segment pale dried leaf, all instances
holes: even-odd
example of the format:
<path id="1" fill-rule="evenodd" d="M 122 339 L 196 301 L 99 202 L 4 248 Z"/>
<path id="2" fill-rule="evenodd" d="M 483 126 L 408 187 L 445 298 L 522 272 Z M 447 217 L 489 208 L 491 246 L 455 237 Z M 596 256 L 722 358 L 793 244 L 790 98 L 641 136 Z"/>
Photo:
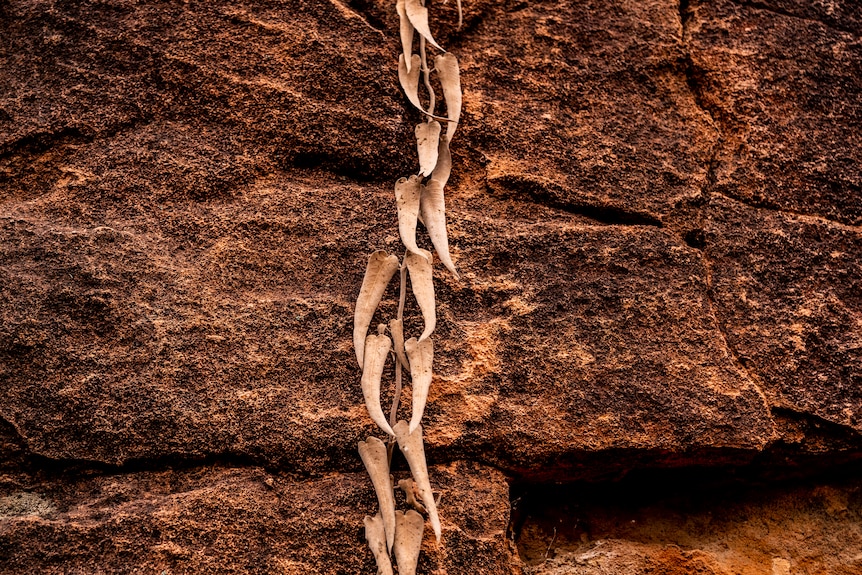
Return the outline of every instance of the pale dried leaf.
<path id="1" fill-rule="evenodd" d="M 389 554 L 386 547 L 385 532 L 383 520 L 379 514 L 372 517 L 366 515 L 364 519 L 366 539 L 374 557 L 378 568 L 378 575 L 393 575 L 393 571 Z"/>
<path id="2" fill-rule="evenodd" d="M 419 252 L 416 242 L 416 231 L 420 200 L 420 193 L 421 179 L 414 175 L 409 178 L 400 178 L 395 185 L 395 192 L 400 236 L 405 247 L 412 252 Z"/>
<path id="3" fill-rule="evenodd" d="M 378 501 L 386 536 L 387 549 L 391 550 L 395 536 L 395 508 L 394 495 L 391 483 L 387 448 L 384 442 L 375 437 L 369 437 L 365 442 L 359 441 L 358 446 L 359 453 L 372 481 Z"/>
<path id="4" fill-rule="evenodd" d="M 440 138 L 438 149 L 438 158 L 437 163 L 431 175 L 431 180 L 435 180 L 442 189 L 445 186 L 450 176 L 452 167 L 452 160 L 448 142 L 446 138 Z"/>
<path id="5" fill-rule="evenodd" d="M 408 504 L 421 513 L 425 513 L 426 509 L 416 498 L 417 493 L 415 483 L 411 478 L 399 480 L 398 485 L 404 493 Z"/>
<path id="6" fill-rule="evenodd" d="M 387 255 L 385 251 L 380 250 L 373 253 L 370 257 L 355 308 L 353 340 L 358 363 L 361 369 L 364 363 L 365 338 L 375 311 L 391 278 L 399 266 L 398 256 Z"/>
<path id="7" fill-rule="evenodd" d="M 420 168 L 420 175 L 429 177 L 437 164 L 441 126 L 435 119 L 429 122 L 423 122 L 417 125 L 415 129 Z"/>
<path id="8" fill-rule="evenodd" d="M 420 551 L 424 528 L 424 519 L 419 513 L 410 509 L 406 513 L 396 512 L 396 537 L 394 551 L 399 575 L 415 575 Z"/>
<path id="9" fill-rule="evenodd" d="M 396 437 L 399 447 L 407 461 L 421 499 L 428 512 L 430 521 L 438 544 L 441 538 L 441 526 L 436 505 L 431 488 L 424 451 L 421 425 L 413 432 L 409 433 L 409 424 L 401 419 L 394 427 Z"/>
<path id="10" fill-rule="evenodd" d="M 414 28 L 407 15 L 405 5 L 405 0 L 397 0 L 396 5 L 396 9 L 400 22 L 400 37 L 402 45 L 403 56 L 405 60 L 407 72 L 411 72 L 411 70 L 418 67 L 417 65 L 412 63 L 412 57 L 411 59 L 414 32 Z"/>
<path id="11" fill-rule="evenodd" d="M 451 122 L 447 124 L 446 141 L 451 141 L 460 119 L 462 103 L 462 93 L 460 81 L 460 73 L 457 59 L 452 53 L 446 53 L 435 57 L 435 68 L 438 74 L 447 108 L 447 115 Z"/>
<path id="12" fill-rule="evenodd" d="M 432 379 L 433 349 L 433 343 L 430 337 L 421 342 L 412 337 L 406 341 L 405 346 L 406 353 L 409 358 L 412 384 L 412 411 L 409 431 L 412 433 L 420 425 Z"/>
<path id="13" fill-rule="evenodd" d="M 403 320 L 394 319 L 390 321 L 389 326 L 393 341 L 395 353 L 401 363 L 405 368 L 409 369 L 409 362 L 406 354 L 405 356 L 403 326 Z"/>
<path id="14" fill-rule="evenodd" d="M 449 253 L 448 236 L 446 228 L 445 201 L 442 182 L 432 178 L 427 185 L 421 187 L 420 208 L 420 214 L 436 251 L 442 263 L 456 278 L 460 278 Z"/>
<path id="15" fill-rule="evenodd" d="M 421 250 L 417 253 L 409 252 L 405 255 L 405 262 L 410 276 L 412 291 L 422 313 L 424 324 L 424 330 L 419 339 L 423 341 L 429 337 L 436 327 L 436 307 L 431 264 L 432 258 L 431 254 L 425 250 Z"/>
<path id="16" fill-rule="evenodd" d="M 428 12 L 427 8 L 421 5 L 420 0 L 405 0 L 405 11 L 411 23 L 417 31 L 429 42 L 438 49 L 444 52 L 446 51 L 433 39 L 430 30 Z"/>
<path id="17" fill-rule="evenodd" d="M 412 64 L 408 64 L 403 54 L 399 56 L 399 62 L 398 69 L 399 81 L 409 101 L 418 109 L 423 112 L 426 112 L 421 104 L 418 93 L 419 80 L 421 71 L 421 60 L 419 55 L 413 55 L 411 59 Z"/>
<path id="18" fill-rule="evenodd" d="M 381 380 L 386 360 L 391 349 L 391 339 L 385 335 L 370 335 L 366 338 L 365 349 L 365 361 L 361 381 L 361 385 L 367 409 L 372 420 L 384 431 L 390 435 L 394 435 L 393 431 L 386 419 L 380 403 Z"/>

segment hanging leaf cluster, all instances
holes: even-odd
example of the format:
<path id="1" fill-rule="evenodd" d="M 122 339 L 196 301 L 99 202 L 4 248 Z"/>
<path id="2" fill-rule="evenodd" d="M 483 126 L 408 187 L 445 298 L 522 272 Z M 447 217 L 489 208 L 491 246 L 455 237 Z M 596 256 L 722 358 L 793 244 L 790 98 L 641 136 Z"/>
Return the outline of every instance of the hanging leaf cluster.
<path id="1" fill-rule="evenodd" d="M 402 52 L 399 56 L 398 77 L 409 102 L 424 115 L 424 120 L 415 127 L 419 174 L 401 178 L 394 184 L 399 232 L 405 251 L 402 258 L 379 250 L 370 256 L 355 308 L 353 339 L 357 362 L 362 371 L 361 386 L 369 417 L 387 436 L 387 442 L 373 436 L 359 443 L 359 452 L 377 494 L 379 509 L 377 515 L 365 517 L 366 538 L 377 563 L 379 575 L 393 574 L 392 557 L 394 553 L 399 575 L 415 575 L 424 528 L 426 515 L 439 544 L 441 537 L 441 525 L 425 459 L 421 420 L 432 381 L 434 348 L 432 335 L 436 327 L 436 306 L 431 253 L 417 246 L 417 223 L 422 223 L 442 264 L 458 279 L 457 272 L 449 251 L 444 190 L 452 170 L 450 144 L 460 120 L 462 97 L 458 60 L 435 41 L 430 32 L 428 11 L 423 0 L 397 0 L 396 11 L 399 17 Z M 377 326 L 376 332 L 369 335 L 372 319 L 395 272 L 400 272 L 400 292 L 397 317 Z M 396 511 L 393 482 L 390 469 L 395 444 L 408 462 L 412 478 L 398 482 L 411 509 L 405 512 Z M 408 278 L 423 321 L 423 330 L 418 336 L 405 339 L 403 318 Z M 381 386 L 386 363 L 391 359 L 395 366 L 395 393 L 388 420 L 381 404 Z M 408 372 L 412 386 L 411 421 L 397 420 L 404 371 Z M 441 89 L 445 106 L 445 115 L 436 114 L 437 100 L 431 74 Z M 434 58 L 434 68 L 429 67 L 428 43 L 442 53 Z M 417 34 L 419 54 L 412 53 Z M 459 28 L 461 24 L 461 6 L 458 0 Z M 420 77 L 425 90 L 420 94 Z"/>

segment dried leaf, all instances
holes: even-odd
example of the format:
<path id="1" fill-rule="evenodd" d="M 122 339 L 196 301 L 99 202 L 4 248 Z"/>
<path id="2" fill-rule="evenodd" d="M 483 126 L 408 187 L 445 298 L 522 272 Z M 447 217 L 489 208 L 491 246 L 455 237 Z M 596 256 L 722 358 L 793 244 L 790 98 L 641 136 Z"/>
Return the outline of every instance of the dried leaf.
<path id="1" fill-rule="evenodd" d="M 429 42 L 438 49 L 444 52 L 446 51 L 433 39 L 431 34 L 428 21 L 429 21 L 428 12 L 427 8 L 421 5 L 420 0 L 405 0 L 405 11 L 409 20 L 416 30 Z"/>
<path id="2" fill-rule="evenodd" d="M 399 575 L 415 575 L 418 562 L 424 528 L 424 519 L 419 513 L 410 509 L 406 513 L 396 512 L 396 537 L 394 551 Z"/>
<path id="3" fill-rule="evenodd" d="M 391 550 L 395 539 L 395 507 L 394 496 L 391 484 L 387 448 L 384 442 L 375 437 L 369 437 L 365 442 L 359 441 L 358 446 L 359 453 L 372 481 L 377 496 L 386 538 L 387 549 Z"/>
<path id="4" fill-rule="evenodd" d="M 452 161 L 448 142 L 446 138 L 440 138 L 438 149 L 438 158 L 437 163 L 431 175 L 431 180 L 436 180 L 441 188 L 445 186 L 450 176 L 452 167 Z"/>
<path id="5" fill-rule="evenodd" d="M 365 360 L 361 381 L 361 385 L 367 409 L 372 420 L 384 431 L 390 435 L 394 435 L 393 431 L 386 419 L 380 403 L 381 378 L 387 357 L 391 349 L 391 339 L 385 335 L 369 335 L 366 339 L 365 347 L 366 351 Z"/>
<path id="6" fill-rule="evenodd" d="M 439 122 L 433 120 L 431 121 L 418 124 L 415 129 L 420 167 L 420 174 L 423 176 L 430 176 L 437 163 L 441 126 Z"/>
<path id="7" fill-rule="evenodd" d="M 395 434 L 399 447 L 408 463 L 413 478 L 415 482 L 421 499 L 428 512 L 430 521 L 438 543 L 441 538 L 441 527 L 435 501 L 432 492 L 424 452 L 422 437 L 422 429 L 421 425 L 413 432 L 409 433 L 409 426 L 407 422 L 402 420 L 395 425 Z"/>
<path id="8" fill-rule="evenodd" d="M 437 253 L 445 267 L 458 279 L 459 277 L 449 252 L 448 237 L 446 228 L 445 201 L 442 182 L 432 178 L 427 185 L 421 187 L 420 206 L 420 213 L 426 228 Z"/>
<path id="9" fill-rule="evenodd" d="M 423 341 L 429 337 L 436 327 L 436 306 L 434 292 L 431 261 L 432 257 L 428 251 L 420 249 L 419 253 L 408 252 L 405 257 L 405 261 L 410 277 L 413 292 L 422 314 L 424 323 L 424 330 L 418 340 Z"/>
<path id="10" fill-rule="evenodd" d="M 421 513 L 425 513 L 426 511 L 425 507 L 416 499 L 416 490 L 415 483 L 412 479 L 409 478 L 403 479 L 398 482 L 398 486 L 404 493 L 408 504 Z"/>
<path id="11" fill-rule="evenodd" d="M 395 353 L 403 366 L 408 369 L 410 364 L 406 355 L 405 356 L 403 327 L 403 320 L 394 319 L 389 322 L 390 331 L 393 340 Z"/>
<path id="12" fill-rule="evenodd" d="M 419 79 L 421 71 L 421 60 L 419 55 L 413 55 L 411 59 L 412 64 L 407 62 L 403 53 L 399 58 L 398 73 L 401 86 L 407 96 L 409 101 L 418 109 L 423 112 L 425 111 L 421 104 L 418 94 Z"/>
<path id="13" fill-rule="evenodd" d="M 416 241 L 416 230 L 420 201 L 420 193 L 421 179 L 415 175 L 408 178 L 400 178 L 395 185 L 395 192 L 399 224 L 399 232 L 403 243 L 406 248 L 414 253 L 419 251 Z"/>
<path id="14" fill-rule="evenodd" d="M 451 122 L 447 124 L 446 141 L 451 141 L 460 119 L 462 103 L 462 94 L 460 82 L 460 73 L 457 59 L 452 53 L 446 53 L 435 57 L 435 66 L 443 89 L 443 93 L 447 108 L 447 115 Z"/>
<path id="15" fill-rule="evenodd" d="M 383 520 L 379 514 L 372 517 L 366 515 L 364 519 L 366 539 L 373 554 L 378 568 L 378 575 L 393 575 L 393 571 L 389 554 L 386 547 L 385 532 Z"/>
<path id="16" fill-rule="evenodd" d="M 406 353 L 409 359 L 412 383 L 412 412 L 409 430 L 411 434 L 419 425 L 424 412 L 426 401 L 432 379 L 433 345 L 431 337 L 421 342 L 412 337 L 405 344 Z"/>
<path id="17" fill-rule="evenodd" d="M 398 256 L 387 255 L 385 251 L 380 250 L 373 253 L 370 257 L 355 308 L 353 340 L 358 364 L 362 369 L 364 362 L 365 338 L 375 311 L 391 278 L 399 266 Z"/>
<path id="18" fill-rule="evenodd" d="M 406 69 L 408 73 L 415 68 L 420 67 L 413 63 L 411 58 L 414 32 L 414 28 L 407 15 L 405 5 L 405 0 L 397 0 L 396 5 L 396 9 L 400 22 L 400 36 L 402 45 L 403 55 L 406 65 Z"/>

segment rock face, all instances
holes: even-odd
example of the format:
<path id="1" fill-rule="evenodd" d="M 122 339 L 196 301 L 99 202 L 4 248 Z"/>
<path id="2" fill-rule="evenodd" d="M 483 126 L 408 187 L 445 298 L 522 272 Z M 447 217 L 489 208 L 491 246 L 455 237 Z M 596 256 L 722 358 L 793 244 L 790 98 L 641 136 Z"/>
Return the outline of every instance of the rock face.
<path id="1" fill-rule="evenodd" d="M 464 1 L 465 26 L 457 32 L 454 2 L 429 4 L 434 34 L 460 58 L 464 105 L 447 195 L 450 243 L 461 281 L 435 266 L 438 313 L 434 378 L 424 418 L 426 446 L 445 534 L 440 548 L 426 536 L 419 573 L 516 573 L 533 564 L 531 523 L 519 521 L 508 488 L 543 490 L 543 482 L 614 481 L 641 468 L 761 468 L 767 490 L 724 514 L 714 529 L 740 542 L 758 535 L 742 526 L 744 514 L 766 512 L 786 538 L 816 506 L 785 510 L 780 498 L 835 492 L 846 500 L 844 520 L 810 525 L 845 535 L 817 539 L 820 561 L 801 544 L 743 549 L 737 566 L 714 562 L 715 539 L 678 535 L 653 544 L 635 530 L 604 529 L 621 563 L 560 563 L 553 573 L 706 571 L 852 573 L 860 559 L 836 551 L 857 532 L 859 483 L 836 478 L 862 451 L 862 10 L 855 1 L 506 2 Z M 389 0 L 233 2 L 53 2 L 14 0 L 0 4 L 0 500 L 0 573 L 374 573 L 373 558 L 362 538 L 362 517 L 377 509 L 355 445 L 376 430 L 363 406 L 351 336 L 353 306 L 370 252 L 399 249 L 393 183 L 416 166 L 413 126 L 419 119 L 397 86 L 397 17 Z M 774 478 L 803 466 L 837 471 L 794 487 L 770 487 Z M 609 525 L 624 512 L 603 504 L 588 511 L 596 525 Z M 407 336 L 421 332 L 421 315 L 408 304 Z M 381 305 L 380 322 L 394 315 L 397 285 Z M 567 543 L 576 557 L 596 550 L 578 539 Z M 697 505 L 704 516 L 725 504 L 709 497 Z M 390 369 L 383 398 L 392 400 Z"/>

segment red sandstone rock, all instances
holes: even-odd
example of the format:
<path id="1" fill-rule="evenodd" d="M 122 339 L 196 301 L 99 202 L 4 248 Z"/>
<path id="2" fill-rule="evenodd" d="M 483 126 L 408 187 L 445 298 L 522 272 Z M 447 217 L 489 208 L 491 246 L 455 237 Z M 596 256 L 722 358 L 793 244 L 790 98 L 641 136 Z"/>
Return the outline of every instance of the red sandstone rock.
<path id="1" fill-rule="evenodd" d="M 396 17 L 388 2 L 49 3 L 32 0 L 0 4 L 0 461 L 0 494 L 15 513 L 0 519 L 0 572 L 120 572 L 128 566 L 208 572 L 374 572 L 361 536 L 362 515 L 373 512 L 373 494 L 354 447 L 375 429 L 365 413 L 350 335 L 352 310 L 368 254 L 400 245 L 392 185 L 415 168 L 413 124 L 419 117 L 398 90 Z M 432 3 L 432 33 L 460 58 L 465 109 L 453 149 L 455 167 L 448 191 L 450 247 L 462 281 L 437 266 L 436 369 L 424 420 L 428 458 L 437 465 L 445 546 L 422 554 L 419 572 L 509 573 L 520 561 L 506 548 L 506 479 L 599 480 L 643 466 L 740 465 L 753 458 L 815 455 L 826 464 L 860 453 L 860 304 L 859 9 L 851 2 L 809 5 L 803 2 L 496 3 L 465 1 L 465 30 L 454 31 L 454 3 Z M 679 552 L 660 565 L 689 566 L 701 559 L 698 550 Z M 407 337 L 421 333 L 421 315 L 411 303 L 406 322 Z M 394 316 L 394 287 L 381 307 L 380 321 Z M 296 520 L 299 510 L 318 511 L 319 521 Z M 75 462 L 82 477 L 55 472 Z M 209 469 L 208 460 L 230 461 L 229 469 Z M 104 464 L 137 469 L 130 476 Z"/>

